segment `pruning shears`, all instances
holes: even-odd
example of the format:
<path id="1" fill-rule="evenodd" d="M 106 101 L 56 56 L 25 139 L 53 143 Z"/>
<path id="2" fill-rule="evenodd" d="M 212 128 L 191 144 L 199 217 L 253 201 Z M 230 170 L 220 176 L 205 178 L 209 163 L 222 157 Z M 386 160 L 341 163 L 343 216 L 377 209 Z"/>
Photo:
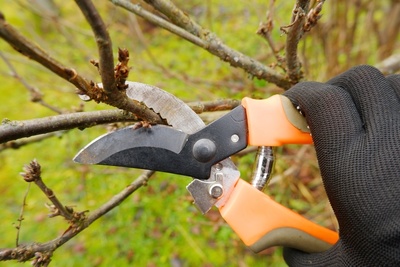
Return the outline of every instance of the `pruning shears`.
<path id="1" fill-rule="evenodd" d="M 131 126 L 100 136 L 85 147 L 75 156 L 74 161 L 86 164 L 96 164 L 155 170 L 189 176 L 194 179 L 187 188 L 201 212 L 206 213 L 215 205 L 225 220 L 249 248 L 256 253 L 273 246 L 284 246 L 298 249 L 307 252 L 321 252 L 330 248 L 338 239 L 337 233 L 312 222 L 278 203 L 262 192 L 271 172 L 274 159 L 272 147 L 288 144 L 307 144 L 313 142 L 304 118 L 286 97 L 278 94 L 263 100 L 244 98 L 240 105 L 222 117 L 206 126 L 197 114 L 183 102 L 171 94 L 154 86 L 133 82 L 127 82 L 126 94 L 132 99 L 142 102 L 151 108 L 167 121 L 170 126 L 160 125 L 138 128 Z M 251 184 L 241 179 L 239 171 L 229 157 L 250 145 L 259 147 L 256 160 L 253 180 Z"/>

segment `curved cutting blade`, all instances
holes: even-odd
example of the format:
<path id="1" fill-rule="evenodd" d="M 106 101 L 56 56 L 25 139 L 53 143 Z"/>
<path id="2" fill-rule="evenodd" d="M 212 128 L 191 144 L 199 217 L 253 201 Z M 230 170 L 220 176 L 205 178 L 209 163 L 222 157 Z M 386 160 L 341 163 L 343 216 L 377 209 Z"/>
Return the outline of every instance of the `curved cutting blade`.
<path id="1" fill-rule="evenodd" d="M 181 174 L 202 179 L 210 178 L 206 180 L 194 179 L 191 184 L 187 187 L 201 211 L 205 213 L 214 205 L 219 206 L 225 203 L 234 185 L 239 178 L 239 173 L 232 161 L 228 157 L 213 167 L 210 163 L 192 162 L 193 155 L 184 153 L 192 153 L 187 141 L 188 136 L 201 130 L 205 125 L 199 116 L 188 106 L 182 101 L 171 94 L 154 86 L 135 82 L 127 82 L 128 87 L 125 92 L 129 98 L 142 102 L 156 112 L 174 128 L 159 125 L 149 128 L 143 128 L 135 131 L 130 127 L 102 136 L 93 141 L 78 153 L 74 161 L 83 163 L 133 167 L 131 162 L 135 162 L 135 168 L 147 168 L 151 166 L 157 166 L 157 170 Z M 208 192 L 210 186 L 217 183 L 223 185 L 224 192 L 222 196 L 217 199 L 210 196 Z"/>
<path id="2" fill-rule="evenodd" d="M 148 107 L 152 109 L 162 117 L 167 120 L 168 124 L 177 129 L 179 129 L 186 133 L 191 134 L 196 132 L 203 128 L 205 125 L 201 118 L 187 105 L 184 102 L 173 95 L 157 87 L 137 82 L 127 82 L 128 88 L 126 89 L 126 93 L 129 98 L 142 102 Z"/>
<path id="3" fill-rule="evenodd" d="M 94 140 L 80 151 L 73 160 L 76 162 L 90 164 L 94 164 L 147 169 L 179 174 L 189 176 L 200 179 L 208 179 L 210 175 L 212 165 L 221 160 L 217 152 L 213 154 L 213 160 L 203 161 L 197 159 L 193 155 L 194 144 L 198 141 L 197 135 L 189 135 L 179 130 L 163 125 L 157 125 L 150 128 L 145 128 L 133 129 L 133 127 L 124 128 L 104 135 Z"/>
<path id="4" fill-rule="evenodd" d="M 151 128 L 143 128 L 135 129 L 131 126 L 98 137 L 86 146 L 75 156 L 74 161 L 79 163 L 131 167 L 143 168 L 143 166 L 136 166 L 147 159 L 140 160 L 139 156 L 131 155 L 135 158 L 131 159 L 126 156 L 118 156 L 123 155 L 127 152 L 125 151 L 134 150 L 134 154 L 142 149 L 157 148 L 168 153 L 175 154 L 179 154 L 187 140 L 187 134 L 169 127 L 163 126 L 155 126 Z M 135 166 L 132 166 L 131 162 L 135 162 Z M 148 166 L 144 166 L 146 169 Z"/>

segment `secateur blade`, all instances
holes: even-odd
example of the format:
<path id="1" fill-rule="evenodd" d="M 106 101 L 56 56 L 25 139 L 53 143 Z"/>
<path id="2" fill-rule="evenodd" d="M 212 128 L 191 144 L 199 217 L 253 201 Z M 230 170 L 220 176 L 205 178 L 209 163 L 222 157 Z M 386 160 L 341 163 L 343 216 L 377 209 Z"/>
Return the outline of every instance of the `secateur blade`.
<path id="1" fill-rule="evenodd" d="M 126 93 L 129 98 L 142 102 L 155 111 L 173 127 L 159 125 L 133 130 L 131 126 L 102 136 L 91 142 L 76 155 L 73 161 L 89 164 L 97 164 L 149 169 L 185 175 L 195 178 L 187 188 L 193 197 L 196 204 L 204 214 L 214 205 L 222 205 L 226 201 L 233 186 L 239 178 L 239 173 L 231 160 L 227 157 L 242 149 L 246 146 L 246 130 L 243 126 L 245 115 L 243 107 L 239 107 L 236 115 L 230 115 L 205 127 L 204 123 L 192 109 L 177 97 L 155 86 L 134 82 L 127 82 L 128 87 Z M 223 191 L 222 196 L 215 197 L 208 193 L 211 188 L 221 187 Z M 223 129 L 222 134 L 215 135 L 215 131 L 212 127 Z"/>
<path id="2" fill-rule="evenodd" d="M 206 164 L 193 160 L 190 162 L 189 148 L 184 148 L 188 141 L 188 135 L 180 131 L 166 126 L 159 125 L 149 128 L 142 128 L 134 130 L 131 126 L 102 136 L 93 141 L 84 148 L 75 156 L 74 161 L 78 163 L 117 166 L 155 170 L 165 172 L 174 173 L 203 179 L 208 178 L 210 171 L 206 169 L 211 169 Z"/>
<path id="3" fill-rule="evenodd" d="M 158 160 L 156 159 L 149 159 L 154 157 L 149 149 L 153 148 L 162 152 L 161 157 L 164 153 L 173 155 L 178 155 L 187 139 L 187 134 L 169 127 L 157 126 L 150 128 L 145 128 L 135 129 L 131 126 L 101 136 L 94 140 L 86 146 L 77 154 L 73 160 L 78 163 L 106 165 L 139 168 L 147 168 L 153 166 L 148 166 L 150 160 Z M 144 156 L 143 152 L 150 151 Z"/>
<path id="4" fill-rule="evenodd" d="M 81 163 L 106 165 L 148 169 L 184 175 L 204 180 L 210 178 L 211 167 L 218 162 L 243 149 L 247 145 L 246 136 L 246 131 L 243 125 L 243 120 L 237 118 L 244 117 L 244 111 L 241 106 L 232 112 L 226 115 L 199 131 L 190 135 L 170 127 L 162 125 L 157 125 L 150 128 L 142 128 L 136 129 L 129 127 L 107 134 L 95 140 L 80 151 L 74 160 Z"/>

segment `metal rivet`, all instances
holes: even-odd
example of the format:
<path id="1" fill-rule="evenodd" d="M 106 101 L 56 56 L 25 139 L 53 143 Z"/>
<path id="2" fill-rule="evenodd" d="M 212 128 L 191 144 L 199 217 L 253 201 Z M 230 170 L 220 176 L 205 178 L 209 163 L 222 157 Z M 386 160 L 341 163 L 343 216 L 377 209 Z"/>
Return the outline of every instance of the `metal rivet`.
<path id="1" fill-rule="evenodd" d="M 215 166 L 216 170 L 218 171 L 222 170 L 223 167 L 221 163 L 217 163 Z"/>
<path id="2" fill-rule="evenodd" d="M 237 143 L 239 140 L 240 139 L 238 135 L 237 134 L 233 134 L 231 137 L 231 141 L 235 143 Z"/>
<path id="3" fill-rule="evenodd" d="M 215 184 L 211 186 L 209 190 L 209 194 L 214 198 L 216 199 L 220 198 L 223 194 L 223 187 L 219 184 Z"/>

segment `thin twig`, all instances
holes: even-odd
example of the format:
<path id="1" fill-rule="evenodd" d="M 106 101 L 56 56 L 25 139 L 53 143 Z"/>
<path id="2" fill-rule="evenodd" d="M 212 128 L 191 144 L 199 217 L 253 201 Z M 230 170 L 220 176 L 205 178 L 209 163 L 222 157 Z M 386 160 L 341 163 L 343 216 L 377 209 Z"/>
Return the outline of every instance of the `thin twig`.
<path id="1" fill-rule="evenodd" d="M 0 37 L 2 38 L 17 51 L 22 54 L 31 59 L 39 63 L 59 76 L 75 85 L 76 87 L 85 92 L 90 92 L 91 87 L 89 83 L 83 78 L 73 69 L 64 67 L 62 64 L 52 57 L 38 46 L 32 42 L 27 39 L 14 28 L 10 25 L 3 19 L 0 19 Z"/>
<path id="2" fill-rule="evenodd" d="M 264 22 L 260 23 L 259 27 L 256 32 L 259 36 L 263 37 L 267 42 L 273 53 L 277 61 L 278 66 L 280 66 L 285 72 L 285 59 L 279 54 L 280 50 L 281 49 L 278 49 L 272 37 L 271 33 L 273 29 L 274 25 L 273 22 L 274 6 L 275 0 L 270 0 L 269 8 L 266 14 L 266 22 Z"/>
<path id="3" fill-rule="evenodd" d="M 153 23 L 206 50 L 210 53 L 218 57 L 222 60 L 229 63 L 231 66 L 240 68 L 253 76 L 275 84 L 280 87 L 287 89 L 291 87 L 292 85 L 285 76 L 278 73 L 273 69 L 231 48 L 226 45 L 212 33 L 207 30 L 198 31 L 199 37 L 191 33 L 198 29 L 192 25 L 197 25 L 190 22 L 192 20 L 183 12 L 179 12 L 175 15 L 182 15 L 185 17 L 173 19 L 182 23 L 179 27 L 170 22 L 143 9 L 140 5 L 134 4 L 129 1 L 123 0 L 109 0 L 114 4 L 123 8 Z M 184 22 L 184 20 L 189 20 L 189 22 Z"/>
<path id="4" fill-rule="evenodd" d="M 7 149 L 18 149 L 24 146 L 34 143 L 40 142 L 54 136 L 60 136 L 67 131 L 57 131 L 59 132 L 55 132 L 47 133 L 18 140 L 14 141 L 5 142 L 0 144 L 0 152 Z"/>
<path id="5" fill-rule="evenodd" d="M 11 121 L 3 118 L 3 122 L 0 125 L 0 144 L 6 142 L 17 139 L 46 133 L 77 128 L 83 129 L 100 124 L 125 121 L 137 121 L 138 118 L 129 113 L 119 110 L 106 110 L 104 111 L 81 112 L 77 113 L 63 114 L 54 116 L 35 119 L 22 121 Z"/>
<path id="6" fill-rule="evenodd" d="M 281 28 L 281 30 L 287 33 L 286 48 L 286 58 L 287 72 L 290 79 L 293 84 L 297 83 L 302 77 L 301 65 L 298 59 L 297 48 L 298 50 L 298 44 L 304 33 L 304 28 L 303 28 L 306 16 L 309 6 L 309 0 L 297 0 L 295 6 L 293 10 L 291 22 L 290 24 Z"/>
<path id="7" fill-rule="evenodd" d="M 206 50 L 212 54 L 227 62 L 232 66 L 241 68 L 258 78 L 272 82 L 280 86 L 275 79 L 274 75 L 279 75 L 276 71 L 260 63 L 253 59 L 249 60 L 249 58 L 243 54 L 227 46 L 213 33 L 207 29 L 203 28 L 191 19 L 188 14 L 179 9 L 176 5 L 169 0 L 144 0 L 170 19 L 174 24 L 199 37 L 202 39 L 207 41 L 208 45 Z M 268 69 L 268 77 L 259 77 L 259 75 L 263 73 L 257 73 L 257 71 Z M 281 78 L 287 82 L 286 77 L 282 76 Z"/>
<path id="8" fill-rule="evenodd" d="M 0 261 L 11 260 L 17 260 L 23 262 L 42 255 L 48 255 L 77 235 L 92 224 L 92 223 L 117 206 L 127 198 L 134 192 L 141 187 L 147 184 L 147 183 L 154 171 L 144 171 L 142 175 L 140 176 L 133 182 L 99 208 L 86 217 L 84 217 L 79 225 L 75 228 L 69 228 L 64 234 L 57 238 L 44 243 L 38 243 L 22 244 L 15 248 L 6 248 L 0 249 Z"/>
<path id="9" fill-rule="evenodd" d="M 171 32 L 192 43 L 202 48 L 207 49 L 207 42 L 196 36 L 177 26 L 158 16 L 146 10 L 140 5 L 131 3 L 132 2 L 121 0 L 110 0 L 114 5 L 119 6 L 147 20 L 152 23 L 161 27 Z"/>
<path id="10" fill-rule="evenodd" d="M 271 33 L 273 29 L 273 21 L 270 14 L 270 11 L 268 11 L 267 14 L 267 21 L 262 23 L 260 23 L 259 27 L 256 32 L 257 34 L 265 39 L 270 47 L 272 51 L 275 56 L 278 55 L 279 51 L 275 44 L 274 40 L 272 38 Z"/>
<path id="11" fill-rule="evenodd" d="M 92 127 L 96 125 L 118 122 L 135 122 L 139 120 L 139 118 L 130 113 L 120 110 L 105 110 L 101 111 L 81 112 L 63 114 L 47 117 L 21 121 L 12 121 L 4 118 L 0 125 L 0 144 L 26 137 L 32 136 L 76 128 L 82 129 Z M 238 100 L 227 99 L 223 100 L 199 102 L 187 103 L 195 112 L 199 114 L 203 112 L 212 111 L 230 110 L 237 106 L 240 102 Z M 8 145 L 12 147 L 12 144 Z"/>
<path id="12" fill-rule="evenodd" d="M 144 47 L 145 51 L 152 63 L 151 65 L 145 66 L 153 71 L 161 71 L 163 75 L 167 77 L 177 79 L 183 81 L 186 85 L 196 86 L 199 84 L 204 84 L 208 86 L 213 86 L 217 88 L 225 87 L 229 87 L 233 90 L 239 90 L 244 87 L 244 83 L 242 80 L 239 82 L 235 82 L 234 80 L 230 79 L 226 81 L 211 81 L 206 78 L 202 77 L 196 77 L 188 75 L 183 72 L 176 72 L 166 67 L 158 61 L 149 48 L 148 42 L 144 36 L 139 24 L 137 20 L 137 16 L 133 14 L 129 14 L 129 26 L 135 34 L 143 47 Z"/>
<path id="13" fill-rule="evenodd" d="M 110 93 L 116 90 L 115 84 L 114 71 L 114 63 L 112 47 L 112 42 L 108 32 L 104 23 L 102 19 L 97 10 L 93 4 L 91 0 L 75 0 L 91 27 L 93 31 L 97 45 L 100 59 L 99 60 L 99 69 L 103 85 L 104 90 Z"/>
<path id="14" fill-rule="evenodd" d="M 129 196 L 135 191 L 141 187 L 147 185 L 148 181 L 150 178 L 155 172 L 151 170 L 145 170 L 138 178 L 119 193 L 113 196 L 108 202 L 104 204 L 96 210 L 91 213 L 87 218 L 86 224 L 90 224 L 111 210 L 116 207 L 124 200 Z"/>
<path id="15" fill-rule="evenodd" d="M 42 179 L 41 174 L 41 167 L 36 159 L 30 162 L 30 164 L 24 167 L 24 171 L 21 175 L 25 181 L 29 183 L 34 182 L 42 191 L 46 196 L 53 204 L 51 207 L 51 212 L 50 217 L 58 216 L 59 215 L 63 217 L 68 221 L 73 220 L 73 213 L 74 213 L 72 209 L 62 204 L 55 194 L 54 191 L 47 186 Z"/>
<path id="16" fill-rule="evenodd" d="M 230 110 L 240 105 L 240 100 L 226 99 L 224 100 L 208 101 L 202 102 L 198 102 L 188 103 L 189 106 L 198 114 L 205 112 L 222 111 L 226 110 Z"/>
<path id="17" fill-rule="evenodd" d="M 153 111 L 141 103 L 128 98 L 124 92 L 116 90 L 116 92 L 109 94 L 105 94 L 103 89 L 98 87 L 96 83 L 92 82 L 89 82 L 78 74 L 74 69 L 65 67 L 59 62 L 51 57 L 48 53 L 44 51 L 38 46 L 27 39 L 3 19 L 0 18 L 0 37 L 6 41 L 17 51 L 29 58 L 34 60 L 58 75 L 76 86 L 80 94 L 85 94 L 89 96 L 89 98 L 97 102 L 102 102 L 133 113 L 143 120 L 145 120 L 154 124 L 162 122 L 162 119 Z"/>
<path id="18" fill-rule="evenodd" d="M 13 65 L 4 54 L 0 51 L 0 56 L 6 64 L 8 67 L 10 71 L 10 75 L 17 80 L 27 89 L 31 96 L 31 101 L 35 103 L 38 103 L 47 108 L 59 114 L 63 113 L 63 111 L 57 107 L 49 104 L 43 100 L 43 95 L 41 91 L 35 87 L 30 85 L 24 78 L 20 76 L 16 70 Z"/>
<path id="19" fill-rule="evenodd" d="M 323 3 L 324 5 L 325 0 L 319 0 L 316 6 L 312 8 L 311 8 L 306 17 L 305 22 L 303 27 L 303 31 L 306 32 L 310 31 L 317 23 L 318 21 L 321 17 L 320 12 L 321 14 Z M 358 12 L 357 11 L 355 19 L 355 23 L 357 23 L 358 16 Z M 353 35 L 355 31 L 355 27 L 352 27 L 352 33 Z"/>
<path id="20" fill-rule="evenodd" d="M 208 30 L 204 29 L 198 24 L 191 19 L 185 12 L 178 8 L 175 4 L 168 0 L 143 0 L 152 6 L 157 10 L 168 17 L 172 23 L 176 25 L 190 33 L 202 39 L 206 39 L 210 32 Z"/>
<path id="21" fill-rule="evenodd" d="M 31 184 L 29 183 L 26 191 L 24 195 L 22 204 L 19 217 L 18 218 L 18 222 L 16 226 L 17 231 L 16 240 L 16 245 L 18 248 L 19 244 L 19 240 L 22 223 L 22 222 L 24 219 L 24 214 L 26 203 L 27 197 L 30 190 Z"/>

